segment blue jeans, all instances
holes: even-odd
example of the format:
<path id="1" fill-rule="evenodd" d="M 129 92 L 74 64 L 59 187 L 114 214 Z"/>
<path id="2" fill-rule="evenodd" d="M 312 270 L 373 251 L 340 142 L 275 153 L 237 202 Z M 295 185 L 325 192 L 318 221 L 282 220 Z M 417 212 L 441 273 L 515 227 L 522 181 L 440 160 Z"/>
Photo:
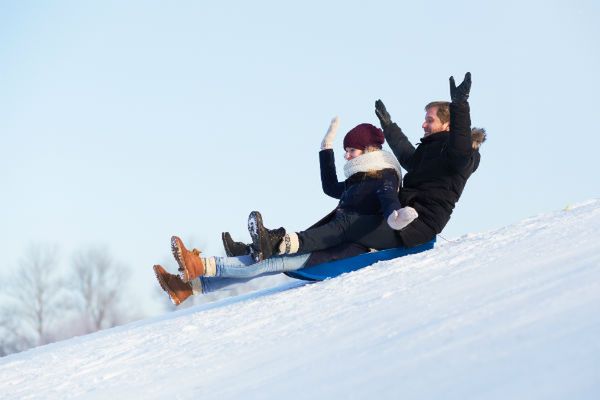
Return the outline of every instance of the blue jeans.
<path id="1" fill-rule="evenodd" d="M 248 281 L 258 276 L 273 274 L 300 269 L 304 266 L 310 255 L 310 253 L 305 254 L 288 256 L 275 256 L 257 263 L 249 255 L 237 257 L 215 257 L 216 263 L 216 277 L 198 277 L 203 293 L 214 292 L 232 284 L 244 282 Z"/>

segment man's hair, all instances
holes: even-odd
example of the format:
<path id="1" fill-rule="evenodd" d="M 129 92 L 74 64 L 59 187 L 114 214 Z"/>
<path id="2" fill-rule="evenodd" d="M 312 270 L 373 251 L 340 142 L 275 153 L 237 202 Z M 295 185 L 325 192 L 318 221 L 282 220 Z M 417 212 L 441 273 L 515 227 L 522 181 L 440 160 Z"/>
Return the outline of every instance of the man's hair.
<path id="1" fill-rule="evenodd" d="M 427 111 L 433 107 L 437 107 L 436 115 L 440 120 L 442 124 L 450 121 L 450 117 L 449 102 L 445 101 L 434 101 L 429 103 L 425 107 L 425 111 Z"/>

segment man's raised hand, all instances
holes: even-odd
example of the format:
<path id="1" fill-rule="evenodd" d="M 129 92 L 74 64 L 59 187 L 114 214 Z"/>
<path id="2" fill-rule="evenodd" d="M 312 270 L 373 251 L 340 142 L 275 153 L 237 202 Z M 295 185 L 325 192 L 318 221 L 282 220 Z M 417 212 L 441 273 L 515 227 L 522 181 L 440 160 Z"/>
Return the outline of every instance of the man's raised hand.
<path id="1" fill-rule="evenodd" d="M 471 84 L 471 73 L 467 72 L 463 81 L 457 88 L 453 76 L 450 77 L 450 94 L 452 102 L 462 102 L 468 100 Z"/>
<path id="2" fill-rule="evenodd" d="M 375 102 L 375 112 L 380 121 L 381 127 L 384 128 L 388 125 L 392 123 L 390 114 L 387 111 L 385 106 L 381 100 L 380 99 Z"/>

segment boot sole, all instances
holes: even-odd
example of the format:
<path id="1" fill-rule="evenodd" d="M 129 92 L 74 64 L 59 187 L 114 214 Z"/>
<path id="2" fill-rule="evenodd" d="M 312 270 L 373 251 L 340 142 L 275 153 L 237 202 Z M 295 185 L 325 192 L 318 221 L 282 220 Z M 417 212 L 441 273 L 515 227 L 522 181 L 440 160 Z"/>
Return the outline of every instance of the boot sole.
<path id="1" fill-rule="evenodd" d="M 174 292 L 171 290 L 163 279 L 161 274 L 157 265 L 156 264 L 153 268 L 156 277 L 161 288 L 168 294 L 169 298 L 174 305 L 178 306 L 181 302 L 176 296 Z"/>
<path id="2" fill-rule="evenodd" d="M 254 211 L 250 213 L 248 221 L 248 228 L 250 235 L 252 239 L 253 245 L 256 250 L 254 257 L 255 261 L 258 262 L 268 258 L 272 255 L 265 228 L 264 227 L 261 214 L 257 211 Z"/>
<path id="3" fill-rule="evenodd" d="M 175 259 L 179 266 L 178 272 L 181 278 L 184 282 L 189 282 L 189 273 L 186 267 L 185 263 L 183 259 L 183 253 L 180 245 L 182 240 L 175 236 L 171 237 L 171 247 L 172 253 Z"/>

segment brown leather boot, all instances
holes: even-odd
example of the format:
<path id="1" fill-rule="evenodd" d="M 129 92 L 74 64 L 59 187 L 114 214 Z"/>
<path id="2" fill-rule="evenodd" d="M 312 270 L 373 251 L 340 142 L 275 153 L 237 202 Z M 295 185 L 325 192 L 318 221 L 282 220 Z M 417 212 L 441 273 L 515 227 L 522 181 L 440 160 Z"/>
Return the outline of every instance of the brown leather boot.
<path id="1" fill-rule="evenodd" d="M 154 265 L 153 268 L 157 279 L 161 287 L 169 296 L 172 302 L 177 306 L 193 294 L 191 284 L 183 281 L 178 275 L 170 274 L 160 265 Z"/>
<path id="2" fill-rule="evenodd" d="M 171 247 L 173 255 L 179 266 L 179 272 L 181 277 L 184 282 L 188 282 L 200 276 L 202 276 L 206 273 L 206 269 L 200 255 L 200 251 L 194 248 L 191 252 L 186 249 L 181 239 L 174 235 L 171 239 Z"/>

